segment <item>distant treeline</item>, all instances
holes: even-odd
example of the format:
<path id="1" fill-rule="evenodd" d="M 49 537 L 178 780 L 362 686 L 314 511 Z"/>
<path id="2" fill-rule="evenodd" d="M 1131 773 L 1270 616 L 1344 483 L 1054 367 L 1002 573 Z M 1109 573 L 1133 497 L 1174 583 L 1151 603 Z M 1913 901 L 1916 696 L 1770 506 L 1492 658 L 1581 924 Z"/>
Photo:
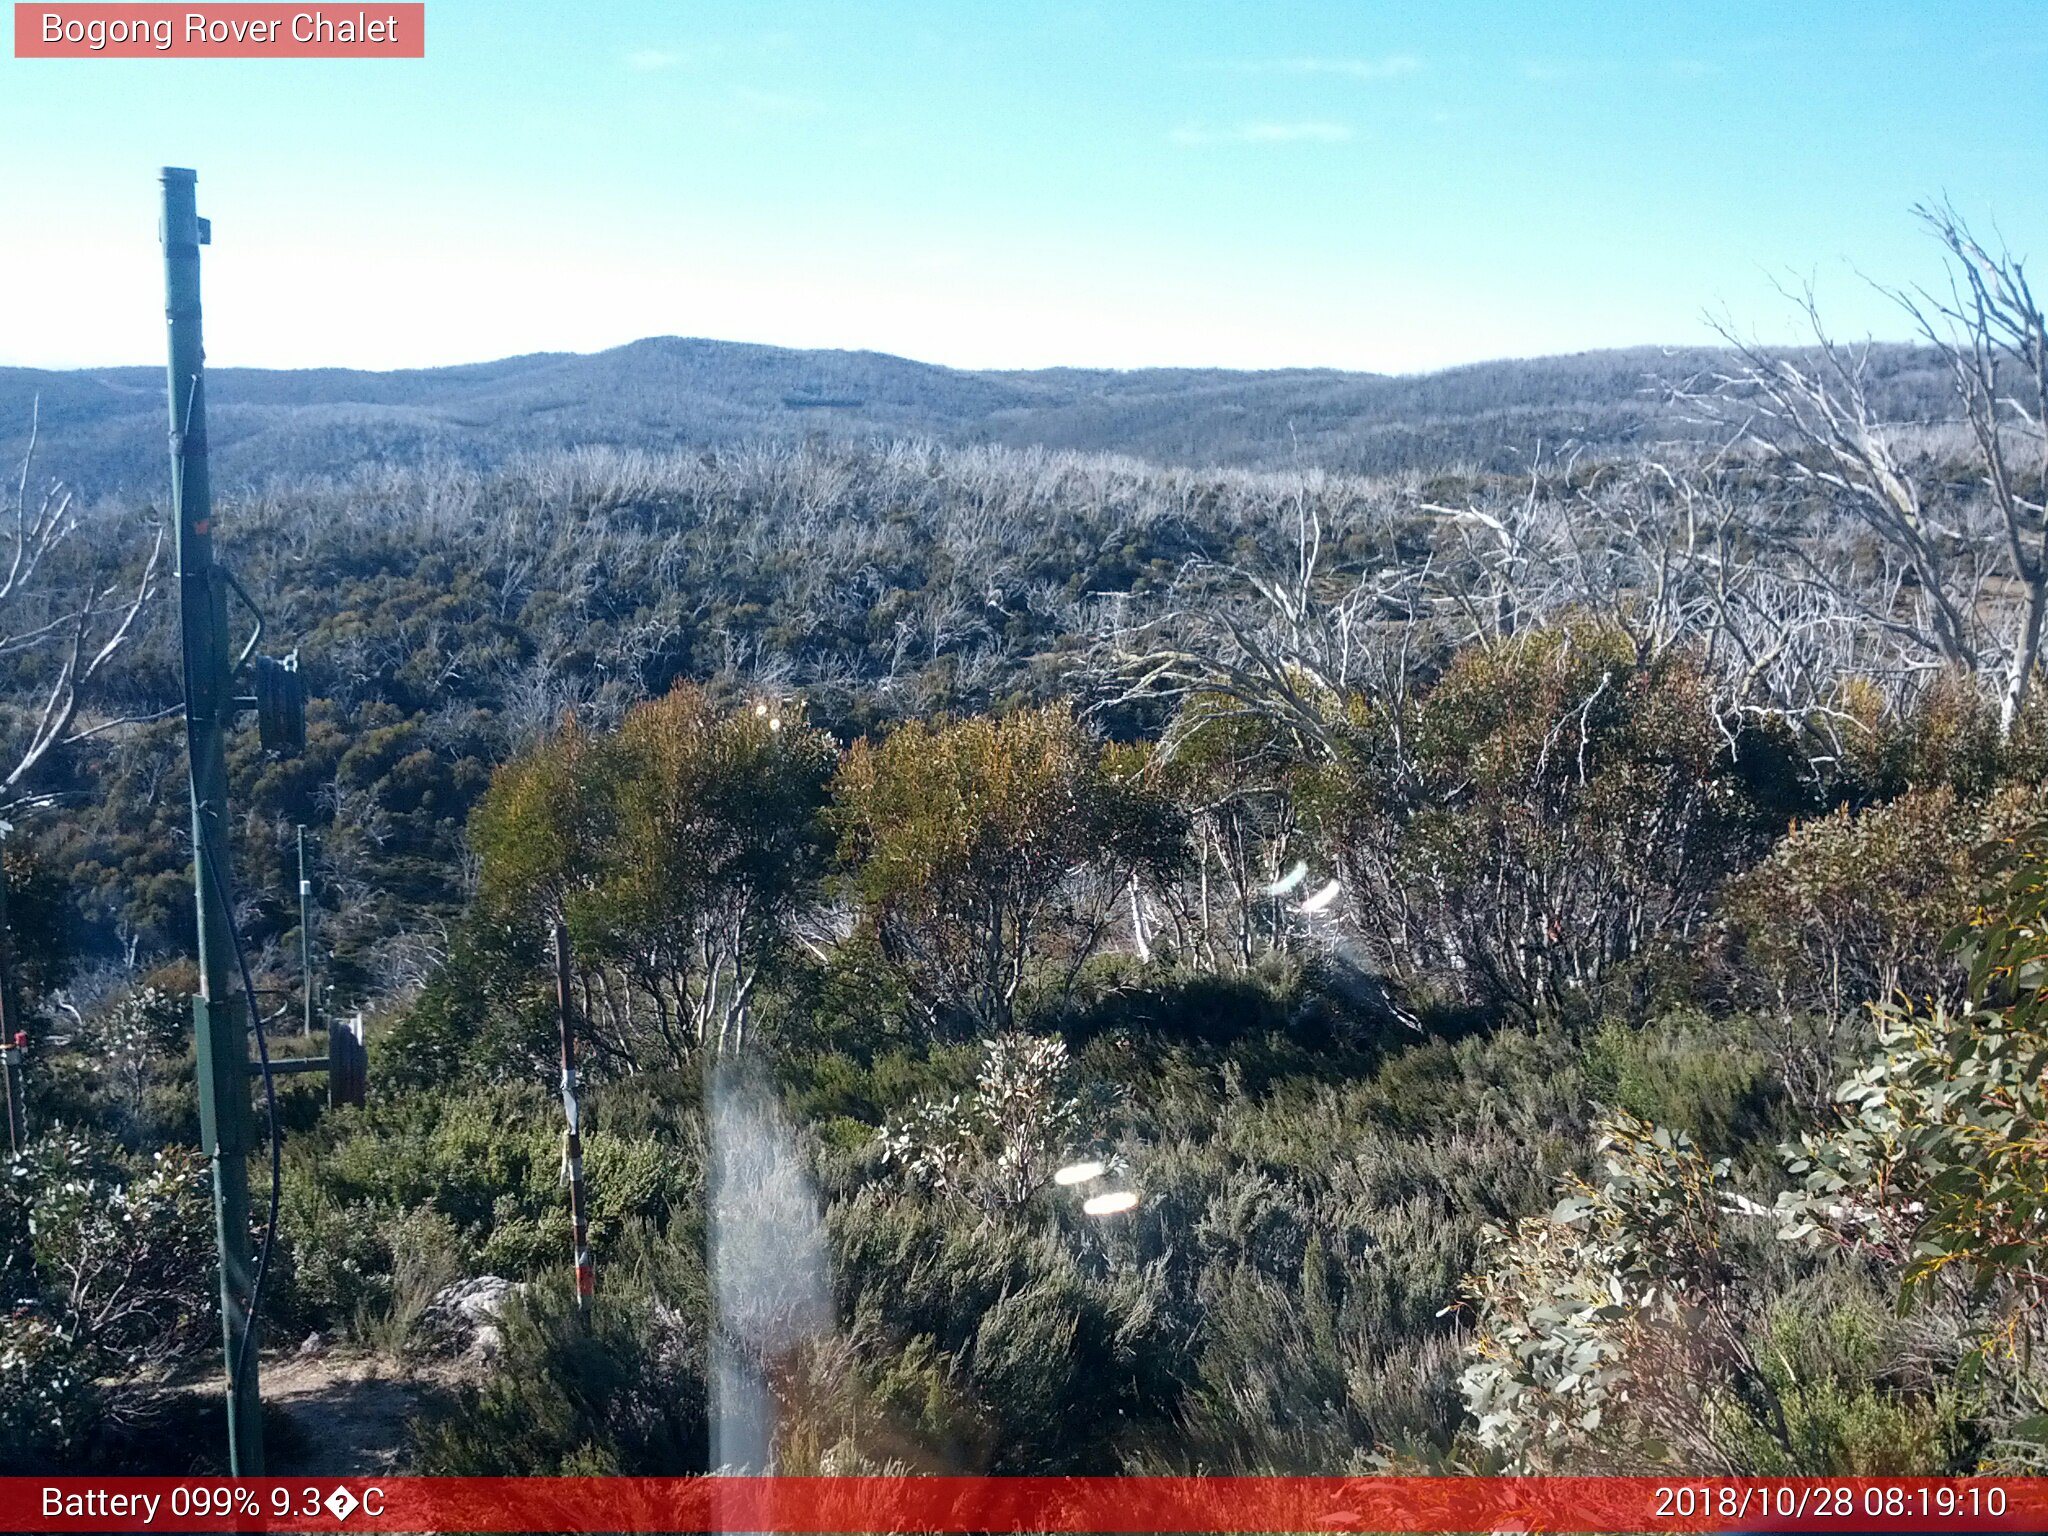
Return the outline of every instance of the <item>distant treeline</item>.
<path id="1" fill-rule="evenodd" d="M 544 354 L 460 367 L 399 371 L 218 369 L 208 376 L 216 479 L 223 485 L 259 486 L 273 478 L 344 473 L 366 463 L 496 464 L 513 452 L 594 445 L 650 451 L 822 437 L 851 441 L 910 437 L 1136 455 L 1158 464 L 1321 468 L 1368 475 L 1459 465 L 1510 473 L 1574 445 L 1609 453 L 1699 431 L 1666 397 L 1668 386 L 1729 365 L 1731 355 L 1710 350 L 1643 348 L 1486 363 L 1407 377 L 1306 369 L 1251 372 L 1187 369 L 966 372 L 875 353 L 801 351 L 696 339 L 654 338 L 593 355 Z M 152 367 L 62 372 L 0 368 L 0 443 L 10 446 L 39 398 L 49 459 L 88 492 L 154 492 L 165 480 L 163 376 Z M 1871 351 L 1872 400 L 1893 421 L 1945 416 L 1950 384 L 1930 350 L 1884 345 Z"/>

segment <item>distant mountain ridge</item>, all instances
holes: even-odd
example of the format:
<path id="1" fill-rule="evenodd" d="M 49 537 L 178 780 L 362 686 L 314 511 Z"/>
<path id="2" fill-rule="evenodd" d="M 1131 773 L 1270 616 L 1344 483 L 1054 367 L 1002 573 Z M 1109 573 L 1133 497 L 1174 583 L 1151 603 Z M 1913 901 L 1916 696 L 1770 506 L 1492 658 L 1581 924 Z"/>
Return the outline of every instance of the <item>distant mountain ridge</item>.
<path id="1" fill-rule="evenodd" d="M 1690 376 L 1721 358 L 1707 349 L 1638 348 L 1485 363 L 1408 377 L 1317 369 L 959 370 L 874 352 L 804 350 L 663 336 L 592 354 L 541 353 L 470 365 L 403 371 L 217 369 L 207 376 L 216 483 L 232 488 L 281 476 L 343 473 L 364 462 L 443 459 L 486 464 L 518 451 L 595 444 L 654 449 L 812 436 L 916 437 L 1129 454 L 1163 463 L 1263 467 L 1300 463 L 1365 474 L 1466 465 L 1505 470 L 1524 464 L 1540 444 L 1619 448 L 1685 429 L 1661 402 L 1653 380 Z M 0 449 L 17 456 L 39 399 L 42 471 L 68 479 L 88 493 L 155 488 L 165 475 L 165 416 L 159 368 L 64 370 L 0 369 Z M 1926 414 L 1943 389 L 1928 354 L 1892 345 L 1873 353 L 1873 377 L 1907 414 Z"/>

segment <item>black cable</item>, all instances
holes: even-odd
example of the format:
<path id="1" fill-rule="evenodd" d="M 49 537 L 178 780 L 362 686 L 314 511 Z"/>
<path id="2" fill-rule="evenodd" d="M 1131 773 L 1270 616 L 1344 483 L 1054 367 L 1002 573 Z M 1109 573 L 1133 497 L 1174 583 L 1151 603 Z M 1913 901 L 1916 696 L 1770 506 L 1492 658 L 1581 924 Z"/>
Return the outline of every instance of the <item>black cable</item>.
<path id="1" fill-rule="evenodd" d="M 237 1392 L 243 1380 L 257 1315 L 277 1232 L 281 1198 L 281 1152 L 273 1074 L 267 1048 L 267 1039 L 252 977 L 234 916 L 230 894 L 209 849 L 202 848 L 200 861 L 206 869 L 222 912 L 248 1003 L 266 1099 L 271 1181 L 265 1237 L 258 1261 L 240 1337 L 230 1371 L 229 1393 Z"/>

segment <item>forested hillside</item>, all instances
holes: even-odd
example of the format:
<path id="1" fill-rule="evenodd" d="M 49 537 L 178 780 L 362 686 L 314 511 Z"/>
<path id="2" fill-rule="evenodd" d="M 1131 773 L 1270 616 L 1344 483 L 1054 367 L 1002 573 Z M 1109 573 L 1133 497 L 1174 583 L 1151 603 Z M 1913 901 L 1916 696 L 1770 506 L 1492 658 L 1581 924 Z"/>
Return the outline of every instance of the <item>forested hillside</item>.
<path id="1" fill-rule="evenodd" d="M 1671 386 L 1729 363 L 1726 353 L 1651 348 L 1491 363 L 1403 377 L 1307 369 L 1254 373 L 1208 370 L 970 372 L 871 353 L 800 351 L 668 336 L 592 355 L 545 354 L 461 367 L 393 372 L 218 370 L 208 376 L 216 477 L 228 484 L 259 486 L 276 476 L 343 475 L 366 464 L 438 462 L 485 468 L 516 452 L 592 445 L 653 450 L 823 438 L 851 442 L 904 438 L 1125 454 L 1181 466 L 1314 467 L 1362 475 L 1456 467 L 1519 471 L 1540 451 L 1571 443 L 1611 452 L 1698 431 L 1666 398 Z M 63 373 L 0 368 L 0 424 L 25 424 L 38 399 L 52 461 L 89 493 L 154 486 L 163 474 L 162 371 L 112 367 Z M 1873 393 L 1894 420 L 1940 415 L 1946 386 L 1931 352 L 1895 346 L 1872 353 Z"/>
<path id="2" fill-rule="evenodd" d="M 1500 425 L 1591 399 L 1618 421 L 1631 357 L 1404 380 L 987 374 L 650 344 L 595 359 L 529 359 L 428 377 L 219 376 L 224 456 L 308 447 L 320 471 L 221 499 L 218 548 L 302 658 L 311 702 L 303 757 L 233 749 L 237 919 L 284 1053 L 297 1015 L 295 827 L 313 845 L 319 1015 L 369 1020 L 370 1103 L 328 1111 L 304 1079 L 286 1084 L 269 1337 L 359 1353 L 443 1383 L 404 1455 L 432 1473 L 679 1472 L 715 1463 L 758 1410 L 782 1470 L 1944 1473 L 2041 1465 L 2043 1022 L 2039 977 L 2048 706 L 2040 690 L 2044 417 L 2014 413 L 1959 346 L 1946 398 L 1895 354 L 1725 355 L 1685 409 L 1720 436 L 1660 447 L 1618 427 L 1524 455 Z M 42 454 L 22 479 L 6 671 L 10 920 L 36 1040 L 27 1065 L 33 1135 L 0 1193 L 0 1241 L 17 1304 L 0 1342 L 0 1466 L 181 1470 L 213 1454 L 182 1377 L 218 1341 L 188 1042 L 192 895 L 172 610 L 146 499 L 43 491 L 67 440 L 113 463 L 157 407 L 140 372 L 132 424 L 77 378 L 45 385 Z M 552 939 L 567 938 L 599 1291 L 584 1318 L 569 1285 Z M 785 389 L 873 394 L 860 431 L 758 435 L 763 402 Z M 332 453 L 391 429 L 466 444 L 461 455 L 337 470 Z M 1407 469 L 1175 467 L 1180 456 L 1282 463 L 1287 420 L 1329 460 Z M 951 440 L 1010 435 L 1110 439 L 1149 458 Z M 674 424 L 716 374 L 734 442 Z M 2039 312 L 2014 299 L 2014 357 L 2048 358 Z"/>

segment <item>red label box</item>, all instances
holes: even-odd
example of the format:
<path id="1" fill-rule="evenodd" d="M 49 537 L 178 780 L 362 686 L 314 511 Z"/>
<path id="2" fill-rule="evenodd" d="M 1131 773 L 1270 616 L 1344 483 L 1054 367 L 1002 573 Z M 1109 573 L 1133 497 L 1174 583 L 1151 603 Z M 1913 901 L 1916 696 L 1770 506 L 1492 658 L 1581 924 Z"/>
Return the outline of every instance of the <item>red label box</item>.
<path id="1" fill-rule="evenodd" d="M 95 3 L 16 3 L 14 7 L 14 54 L 18 58 L 423 58 L 425 53 L 425 4 L 357 0 L 354 4 L 205 3 L 190 5 Z"/>
<path id="2" fill-rule="evenodd" d="M 0 1529 L 25 1533 L 106 1531 L 219 1532 L 667 1533 L 671 1532 L 838 1533 L 1209 1533 L 1248 1536 L 1252 1533 L 1614 1533 L 1823 1532 L 1838 1536 L 1918 1531 L 1959 1536 L 2048 1530 L 2048 1480 L 1887 1478 L 1671 1479 L 1646 1478 L 908 1477 L 840 1477 L 199 1479 L 0 1477 Z"/>

